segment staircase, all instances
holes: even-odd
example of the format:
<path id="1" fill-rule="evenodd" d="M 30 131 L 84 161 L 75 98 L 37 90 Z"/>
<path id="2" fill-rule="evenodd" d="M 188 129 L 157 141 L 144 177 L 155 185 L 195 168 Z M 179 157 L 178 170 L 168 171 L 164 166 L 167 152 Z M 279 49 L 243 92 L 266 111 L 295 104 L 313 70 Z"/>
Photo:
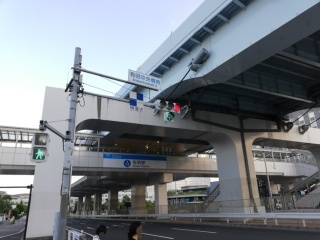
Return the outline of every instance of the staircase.
<path id="1" fill-rule="evenodd" d="M 214 187 L 210 194 L 208 194 L 207 198 L 203 201 L 203 205 L 205 211 L 216 198 L 217 198 L 220 193 L 220 189 L 219 182 L 217 182 L 217 183 Z"/>
<path id="2" fill-rule="evenodd" d="M 319 171 L 318 171 L 306 179 L 301 182 L 293 188 L 291 189 L 287 192 L 285 193 L 289 193 L 292 194 L 308 188 L 309 187 L 314 184 L 316 184 L 320 182 L 320 178 Z"/>

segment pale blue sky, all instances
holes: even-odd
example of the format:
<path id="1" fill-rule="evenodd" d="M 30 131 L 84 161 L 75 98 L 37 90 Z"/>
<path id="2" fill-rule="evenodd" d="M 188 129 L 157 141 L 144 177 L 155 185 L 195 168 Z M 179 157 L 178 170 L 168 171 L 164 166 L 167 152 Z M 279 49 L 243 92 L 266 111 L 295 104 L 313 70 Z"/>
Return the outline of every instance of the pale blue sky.
<path id="1" fill-rule="evenodd" d="M 76 0 L 0 0 L 0 82 L 1 86 L 0 103 L 0 125 L 4 126 L 25 127 L 37 128 L 41 117 L 45 86 L 64 88 L 71 77 L 70 69 L 73 64 L 75 47 L 80 47 L 83 55 L 82 66 L 87 69 L 123 79 L 127 79 L 128 69 L 136 70 L 170 35 L 205 0 L 94 0 L 90 1 Z M 113 95 L 120 87 L 119 82 L 113 83 L 109 80 L 85 74 L 83 79 L 85 91 L 93 92 L 106 95 Z M 32 177 L 18 177 L 0 176 L 0 186 L 26 185 L 32 183 Z M 27 192 L 27 191 L 5 189 L 8 193 Z M 94 86 L 104 90 L 99 90 L 88 85 Z"/>

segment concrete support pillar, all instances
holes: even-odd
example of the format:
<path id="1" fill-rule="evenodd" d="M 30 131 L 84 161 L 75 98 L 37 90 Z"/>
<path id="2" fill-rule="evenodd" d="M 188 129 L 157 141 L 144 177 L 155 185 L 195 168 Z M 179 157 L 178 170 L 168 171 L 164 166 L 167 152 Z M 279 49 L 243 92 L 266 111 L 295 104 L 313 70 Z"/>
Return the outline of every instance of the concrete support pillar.
<path id="1" fill-rule="evenodd" d="M 78 196 L 78 201 L 77 210 L 76 214 L 79 215 L 83 214 L 82 213 L 83 205 L 83 196 L 79 197 Z"/>
<path id="2" fill-rule="evenodd" d="M 146 186 L 142 184 L 136 184 L 131 187 L 131 208 L 130 213 L 133 214 L 146 214 L 147 212 L 145 205 L 145 190 Z"/>
<path id="3" fill-rule="evenodd" d="M 171 173 L 165 173 L 161 174 L 153 175 L 150 180 L 154 184 L 155 198 L 155 213 L 158 214 L 168 214 L 168 209 L 167 190 L 167 185 L 165 184 L 172 182 L 173 180 L 173 174 Z"/>
<path id="4" fill-rule="evenodd" d="M 101 214 L 101 210 L 102 194 L 100 193 L 95 193 L 94 196 L 93 214 L 94 215 L 99 215 Z"/>
<path id="5" fill-rule="evenodd" d="M 219 212 L 241 212 L 250 213 L 258 211 L 259 212 L 265 212 L 265 208 L 260 206 L 260 201 L 254 164 L 252 153 L 252 143 L 254 139 L 245 139 L 245 146 L 243 145 L 240 133 L 236 132 L 229 136 L 225 134 L 216 134 L 210 142 L 216 151 L 219 176 L 220 193 L 216 201 L 220 202 Z M 247 161 L 245 156 L 245 154 L 247 157 Z"/>
<path id="6" fill-rule="evenodd" d="M 155 197 L 155 214 L 168 214 L 168 209 L 167 190 L 167 183 L 161 184 L 158 183 L 154 185 Z"/>
<path id="7" fill-rule="evenodd" d="M 85 207 L 84 211 L 86 215 L 92 214 L 91 213 L 91 195 L 86 195 L 85 198 Z"/>
<path id="8" fill-rule="evenodd" d="M 113 214 L 118 208 L 119 204 L 118 195 L 118 191 L 109 191 L 108 194 L 108 214 Z"/>

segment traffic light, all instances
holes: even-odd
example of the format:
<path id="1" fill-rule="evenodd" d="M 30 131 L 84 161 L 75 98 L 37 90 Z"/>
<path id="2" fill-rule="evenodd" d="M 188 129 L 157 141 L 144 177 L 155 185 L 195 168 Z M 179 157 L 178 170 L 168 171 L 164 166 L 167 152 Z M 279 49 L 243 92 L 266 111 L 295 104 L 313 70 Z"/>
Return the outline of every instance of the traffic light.
<path id="1" fill-rule="evenodd" d="M 174 118 L 175 118 L 175 114 L 172 112 L 165 112 L 164 115 L 164 121 L 167 122 L 173 122 Z"/>
<path id="2" fill-rule="evenodd" d="M 32 142 L 31 157 L 31 161 L 38 163 L 41 163 L 47 161 L 46 156 L 47 158 L 48 153 L 47 148 L 49 140 L 49 135 L 45 133 L 35 133 Z"/>
<path id="3" fill-rule="evenodd" d="M 155 103 L 155 109 L 159 111 L 159 110 L 163 111 L 176 113 L 180 113 L 181 107 L 181 105 L 177 103 L 174 103 L 170 101 L 158 100 L 156 100 Z"/>

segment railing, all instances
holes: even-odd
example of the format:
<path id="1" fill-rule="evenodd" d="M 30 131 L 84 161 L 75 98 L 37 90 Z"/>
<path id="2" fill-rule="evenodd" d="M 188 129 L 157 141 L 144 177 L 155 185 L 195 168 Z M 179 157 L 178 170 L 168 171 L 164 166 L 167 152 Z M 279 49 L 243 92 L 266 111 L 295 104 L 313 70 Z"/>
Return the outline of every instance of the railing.
<path id="1" fill-rule="evenodd" d="M 207 197 L 204 201 L 204 204 L 208 205 L 214 201 L 220 193 L 220 186 L 218 183 L 215 187 Z"/>
<path id="2" fill-rule="evenodd" d="M 298 184 L 293 188 L 288 191 L 288 193 L 292 193 L 297 191 L 301 189 L 302 187 L 307 188 L 308 183 L 311 187 L 311 185 L 319 182 L 320 181 L 319 176 L 319 171 L 318 171 L 312 175 L 304 180 Z"/>
<path id="3" fill-rule="evenodd" d="M 228 224 L 233 223 L 237 223 L 242 222 L 243 224 L 256 223 L 259 219 L 263 225 L 272 224 L 277 226 L 282 224 L 286 220 L 286 225 L 307 227 L 309 223 L 309 225 L 316 225 L 318 228 L 320 224 L 320 213 L 224 213 L 214 214 L 210 213 L 188 214 L 177 214 L 146 214 L 124 215 L 74 215 L 69 217 L 72 218 L 99 219 L 134 219 L 175 221 L 183 219 L 188 219 L 194 222 L 212 221 L 219 222 L 224 222 Z"/>
<path id="4" fill-rule="evenodd" d="M 253 200 L 246 199 L 242 200 L 224 201 L 214 201 L 208 206 L 203 202 L 192 202 L 176 205 L 164 205 L 155 207 L 141 208 L 135 208 L 133 212 L 131 208 L 121 209 L 112 209 L 108 216 L 110 215 L 125 216 L 134 213 L 141 213 L 150 215 L 162 213 L 167 214 L 218 214 L 222 212 L 234 213 L 245 212 L 249 214 L 253 214 L 257 213 L 257 209 L 261 213 L 273 213 L 277 214 L 284 213 L 308 213 L 317 212 L 320 219 L 320 194 L 310 194 L 305 196 L 299 196 L 291 195 L 277 196 L 262 198 L 258 198 Z M 77 215 L 93 215 L 91 211 L 83 211 Z M 106 212 L 101 215 L 106 215 Z"/>

